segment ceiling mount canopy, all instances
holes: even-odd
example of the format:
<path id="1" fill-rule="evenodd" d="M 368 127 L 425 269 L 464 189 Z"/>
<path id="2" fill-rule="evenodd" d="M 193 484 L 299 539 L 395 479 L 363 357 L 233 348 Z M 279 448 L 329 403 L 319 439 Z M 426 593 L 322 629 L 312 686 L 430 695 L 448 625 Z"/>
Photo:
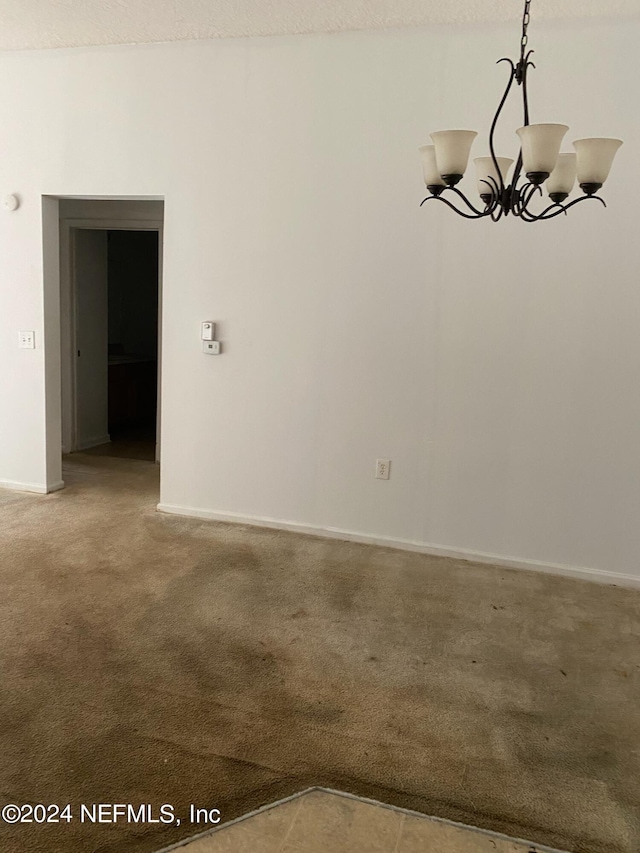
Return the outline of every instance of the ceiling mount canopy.
<path id="1" fill-rule="evenodd" d="M 483 207 L 477 208 L 456 186 L 464 176 L 476 132 L 467 130 L 438 131 L 431 134 L 433 144 L 420 147 L 425 183 L 430 194 L 422 203 L 434 199 L 444 203 L 461 216 L 470 219 L 491 218 L 494 222 L 509 214 L 528 222 L 546 220 L 567 212 L 573 205 L 592 198 L 607 206 L 597 193 L 607 179 L 615 154 L 622 143 L 620 139 L 592 138 L 573 141 L 574 153 L 559 153 L 569 127 L 559 124 L 530 124 L 527 79 L 533 51 L 527 50 L 531 0 L 525 0 L 520 47 L 520 57 L 517 63 L 505 57 L 497 62 L 507 62 L 510 67 L 509 80 L 492 122 L 489 135 L 490 156 L 475 158 L 478 194 Z M 510 180 L 508 175 L 514 162 L 511 158 L 496 156 L 494 145 L 495 130 L 503 108 L 515 82 L 521 89 L 525 124 L 516 131 L 520 140 L 520 150 Z M 543 195 L 544 184 L 551 203 L 538 212 L 534 212 L 529 206 L 537 195 Z M 577 180 L 583 194 L 567 202 Z"/>

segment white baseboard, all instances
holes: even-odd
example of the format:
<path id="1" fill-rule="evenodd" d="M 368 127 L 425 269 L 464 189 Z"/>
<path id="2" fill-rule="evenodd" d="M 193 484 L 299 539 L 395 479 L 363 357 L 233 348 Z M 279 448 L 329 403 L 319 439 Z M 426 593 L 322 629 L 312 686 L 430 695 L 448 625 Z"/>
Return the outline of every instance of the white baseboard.
<path id="1" fill-rule="evenodd" d="M 81 442 L 78 442 L 76 448 L 76 452 L 80 452 L 98 446 L 109 443 L 111 439 L 109 434 L 104 434 L 106 435 L 91 438 Z"/>
<path id="2" fill-rule="evenodd" d="M 230 512 L 222 512 L 162 503 L 158 503 L 157 510 L 164 513 L 229 523 L 240 524 L 283 530 L 365 544 L 369 544 L 486 564 L 543 572 L 613 585 L 640 588 L 640 577 L 623 573 L 523 559 L 453 547 L 389 537 L 381 537 L 342 529 L 309 525 L 264 517 L 248 516 Z"/>
<path id="3" fill-rule="evenodd" d="M 0 488 L 9 489 L 9 490 L 29 492 L 41 494 L 45 494 L 49 491 L 45 484 L 19 482 L 0 479 Z"/>
<path id="4" fill-rule="evenodd" d="M 48 494 L 63 489 L 66 484 L 62 480 L 49 485 L 34 483 L 27 483 L 5 480 L 0 479 L 0 488 L 16 491 L 28 492 L 40 494 Z"/>

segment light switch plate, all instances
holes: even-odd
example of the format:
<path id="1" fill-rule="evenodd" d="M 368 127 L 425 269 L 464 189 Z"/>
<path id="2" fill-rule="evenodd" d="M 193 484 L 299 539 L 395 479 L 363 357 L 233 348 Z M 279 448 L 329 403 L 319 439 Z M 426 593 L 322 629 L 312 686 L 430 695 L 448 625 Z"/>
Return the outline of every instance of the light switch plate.
<path id="1" fill-rule="evenodd" d="M 19 347 L 29 349 L 35 349 L 35 331 L 19 331 Z"/>
<path id="2" fill-rule="evenodd" d="M 209 354 L 216 355 L 220 354 L 221 350 L 220 341 L 203 341 L 203 352 Z"/>
<path id="3" fill-rule="evenodd" d="M 203 341 L 213 341 L 215 337 L 215 324 L 211 321 L 206 321 L 202 323 L 201 330 L 201 337 Z"/>

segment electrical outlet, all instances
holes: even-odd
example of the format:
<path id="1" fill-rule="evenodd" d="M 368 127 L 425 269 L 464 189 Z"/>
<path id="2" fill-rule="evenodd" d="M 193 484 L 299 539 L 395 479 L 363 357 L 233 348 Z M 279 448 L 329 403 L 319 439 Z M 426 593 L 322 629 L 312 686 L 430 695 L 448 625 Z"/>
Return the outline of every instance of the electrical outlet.
<path id="1" fill-rule="evenodd" d="M 390 476 L 390 464 L 391 460 L 387 459 L 380 459 L 380 458 L 376 460 L 376 471 L 375 476 L 377 479 L 388 480 Z"/>
<path id="2" fill-rule="evenodd" d="M 29 349 L 35 349 L 35 331 L 19 331 L 19 347 Z"/>

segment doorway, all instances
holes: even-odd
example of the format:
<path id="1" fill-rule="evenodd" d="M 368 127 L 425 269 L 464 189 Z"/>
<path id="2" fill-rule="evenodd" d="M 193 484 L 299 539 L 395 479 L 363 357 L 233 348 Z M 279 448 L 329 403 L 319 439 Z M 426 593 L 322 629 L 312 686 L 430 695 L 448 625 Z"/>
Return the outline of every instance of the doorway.
<path id="1" fill-rule="evenodd" d="M 155 461 L 157 454 L 158 342 L 158 272 L 159 235 L 156 231 L 86 229 L 75 229 L 71 239 L 75 254 L 74 273 L 76 353 L 75 389 L 76 449 L 92 453 Z"/>
<path id="2" fill-rule="evenodd" d="M 63 454 L 76 452 L 160 462 L 160 301 L 162 265 L 162 221 L 139 219 L 145 202 L 119 202 L 115 211 L 113 202 L 73 202 L 73 217 L 63 217 L 65 202 L 61 201 L 60 233 L 61 249 L 60 257 L 62 357 L 62 435 Z M 112 213 L 111 218 L 96 218 L 95 211 Z"/>

